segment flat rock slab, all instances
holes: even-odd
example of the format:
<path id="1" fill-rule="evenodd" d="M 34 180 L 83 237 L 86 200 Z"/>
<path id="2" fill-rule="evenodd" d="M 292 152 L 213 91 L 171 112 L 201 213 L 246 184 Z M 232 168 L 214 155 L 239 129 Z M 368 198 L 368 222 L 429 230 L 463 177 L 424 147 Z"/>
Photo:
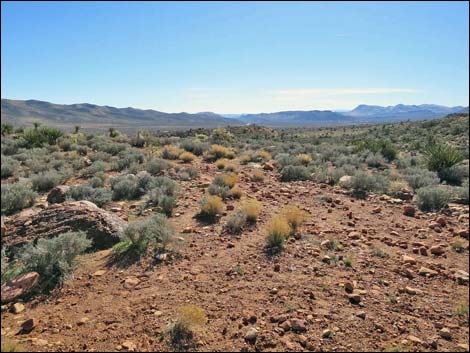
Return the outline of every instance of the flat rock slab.
<path id="1" fill-rule="evenodd" d="M 82 231 L 86 232 L 88 237 L 93 240 L 93 244 L 96 249 L 103 249 L 111 247 L 120 241 L 118 234 L 128 223 L 117 216 L 98 207 L 90 201 L 71 201 L 58 204 L 54 204 L 44 209 L 38 210 L 34 212 L 21 213 L 8 219 L 5 223 L 6 229 L 6 233 L 2 238 L 2 243 L 15 247 L 21 246 L 38 238 L 44 238 L 53 237 L 65 232 L 74 231 Z"/>

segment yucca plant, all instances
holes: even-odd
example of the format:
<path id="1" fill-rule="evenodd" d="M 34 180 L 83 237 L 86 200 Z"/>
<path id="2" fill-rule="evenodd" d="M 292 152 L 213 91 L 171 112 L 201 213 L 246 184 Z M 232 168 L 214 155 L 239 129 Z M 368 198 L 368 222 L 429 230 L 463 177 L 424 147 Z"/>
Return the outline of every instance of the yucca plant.
<path id="1" fill-rule="evenodd" d="M 447 144 L 438 144 L 434 145 L 428 146 L 424 153 L 424 157 L 426 162 L 427 167 L 429 170 L 437 172 L 440 178 L 443 179 L 442 176 L 444 176 L 446 170 L 462 162 L 464 158 L 458 150 L 452 146 Z"/>

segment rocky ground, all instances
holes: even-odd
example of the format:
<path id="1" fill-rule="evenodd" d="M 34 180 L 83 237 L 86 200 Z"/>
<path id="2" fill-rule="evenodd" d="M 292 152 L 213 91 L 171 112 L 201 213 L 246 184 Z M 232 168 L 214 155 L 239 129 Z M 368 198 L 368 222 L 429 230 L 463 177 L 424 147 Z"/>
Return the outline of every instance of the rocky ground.
<path id="1" fill-rule="evenodd" d="M 468 206 L 454 205 L 441 214 L 426 214 L 416 211 L 415 217 L 403 215 L 406 202 L 374 195 L 365 200 L 356 200 L 341 189 L 311 182 L 280 183 L 276 171 L 265 171 L 265 182 L 252 182 L 248 177 L 255 166 L 241 166 L 239 184 L 245 193 L 262 201 L 263 210 L 257 225 L 244 231 L 240 236 L 227 235 L 223 228 L 226 217 L 239 201 L 227 201 L 227 213 L 216 224 L 202 224 L 195 218 L 206 187 L 218 172 L 214 165 L 194 162 L 202 175 L 195 181 L 182 182 L 181 196 L 171 221 L 178 233 L 179 257 L 153 264 L 146 259 L 125 266 L 111 262 L 109 249 L 81 256 L 73 277 L 51 297 L 19 305 L 2 307 L 2 334 L 19 342 L 23 348 L 34 351 L 158 351 L 185 349 L 201 351 L 401 351 L 468 351 L 469 330 L 468 321 L 469 286 L 468 225 Z M 302 239 L 290 239 L 282 253 L 272 256 L 266 255 L 264 225 L 283 205 L 299 205 L 311 215 L 301 229 Z M 174 321 L 177 308 L 187 302 L 204 308 L 208 322 L 197 331 L 194 347 L 174 347 L 166 333 L 168 324 Z M 106 208 L 126 220 L 137 219 L 133 203 L 118 202 Z M 21 333 L 21 325 L 32 318 L 34 329 Z"/>

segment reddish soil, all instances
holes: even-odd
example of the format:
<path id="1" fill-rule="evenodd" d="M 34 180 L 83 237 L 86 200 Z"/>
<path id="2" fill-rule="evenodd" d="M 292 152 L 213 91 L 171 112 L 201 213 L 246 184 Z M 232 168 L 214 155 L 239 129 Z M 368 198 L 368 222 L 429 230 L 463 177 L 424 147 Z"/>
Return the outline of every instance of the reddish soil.
<path id="1" fill-rule="evenodd" d="M 180 258 L 152 266 L 147 259 L 124 267 L 111 264 L 110 250 L 81 256 L 73 277 L 53 296 L 44 301 L 34 301 L 26 304 L 26 310 L 16 315 L 8 311 L 2 313 L 2 334 L 20 341 L 23 348 L 33 351 L 91 351 L 128 350 L 153 351 L 177 350 L 166 334 L 167 325 L 175 320 L 179 305 L 190 303 L 202 307 L 207 315 L 207 323 L 196 332 L 194 351 L 303 351 L 380 351 L 394 349 L 421 351 L 443 351 L 466 350 L 469 338 L 468 316 L 457 314 L 459 305 L 468 308 L 469 293 L 468 283 L 458 284 L 453 275 L 458 269 L 469 273 L 468 240 L 457 235 L 457 231 L 468 227 L 468 207 L 454 206 L 445 216 L 447 226 L 434 230 L 429 227 L 437 215 L 417 213 L 417 218 L 403 216 L 403 204 L 394 204 L 378 196 L 373 196 L 364 201 L 354 199 L 340 189 L 311 182 L 280 183 L 275 172 L 266 172 L 265 182 L 256 183 L 248 180 L 250 167 L 242 167 L 239 184 L 246 194 L 261 201 L 263 209 L 259 222 L 236 237 L 224 233 L 225 215 L 215 224 L 201 224 L 194 217 L 199 209 L 198 203 L 205 191 L 203 184 L 211 182 L 217 172 L 215 166 L 197 165 L 202 174 L 197 181 L 183 182 L 179 204 L 171 221 L 178 233 L 189 227 L 192 233 L 178 234 Z M 310 213 L 309 220 L 301 227 L 301 240 L 291 239 L 279 255 L 270 256 L 265 253 L 264 224 L 285 205 L 297 204 Z M 15 336 L 22 322 L 32 317 L 38 325 L 29 333 Z M 351 303 L 344 287 L 347 282 L 355 287 L 353 292 L 360 295 L 361 305 Z M 258 337 L 254 344 L 245 341 L 244 336 L 251 327 L 258 329 Z M 287 320 L 303 319 L 299 333 L 289 329 Z M 125 289 L 123 282 L 130 277 L 137 277 L 141 282 L 132 289 Z M 438 271 L 434 278 L 417 274 L 422 266 Z M 430 255 L 429 248 L 445 243 L 444 255 Z M 132 216 L 135 211 L 128 204 L 119 203 L 123 215 Z M 335 251 L 320 245 L 326 240 L 333 240 L 340 245 Z M 428 248 L 428 256 L 412 252 L 421 243 Z M 416 259 L 415 265 L 404 265 L 403 254 Z M 458 254 L 450 245 L 459 241 L 465 249 Z M 450 330 L 451 339 L 441 338 L 441 328 Z M 228 201 L 226 205 L 237 205 L 238 201 Z M 357 231 L 356 236 L 348 237 L 351 231 Z M 105 274 L 97 275 L 98 270 L 104 270 Z M 378 250 L 387 255 L 380 258 Z M 330 263 L 326 262 L 325 255 L 330 256 Z"/>

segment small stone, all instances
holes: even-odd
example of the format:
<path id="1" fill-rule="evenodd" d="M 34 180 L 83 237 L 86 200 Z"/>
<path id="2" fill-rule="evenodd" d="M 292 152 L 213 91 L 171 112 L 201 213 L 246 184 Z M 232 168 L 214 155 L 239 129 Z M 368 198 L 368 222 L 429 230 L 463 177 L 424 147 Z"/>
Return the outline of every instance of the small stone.
<path id="1" fill-rule="evenodd" d="M 292 330 L 295 332 L 306 332 L 307 330 L 305 325 L 305 321 L 300 319 L 292 319 L 291 322 L 292 326 Z"/>
<path id="2" fill-rule="evenodd" d="M 439 335 L 443 338 L 447 340 L 450 340 L 452 337 L 452 335 L 449 329 L 444 327 L 445 328 L 443 328 L 439 331 Z"/>
<path id="3" fill-rule="evenodd" d="M 349 301 L 353 304 L 359 304 L 361 301 L 361 296 L 357 294 L 349 294 L 348 297 Z"/>
<path id="4" fill-rule="evenodd" d="M 405 205 L 403 209 L 403 213 L 405 216 L 414 217 L 416 212 L 416 208 L 410 205 Z"/>
<path id="5" fill-rule="evenodd" d="M 324 338 L 329 338 L 333 336 L 333 332 L 329 329 L 325 329 L 324 331 L 323 329 L 322 336 Z"/>
<path id="6" fill-rule="evenodd" d="M 124 288 L 129 289 L 131 289 L 138 285 L 140 282 L 140 280 L 138 278 L 134 277 L 128 277 L 124 282 Z"/>
<path id="7" fill-rule="evenodd" d="M 244 337 L 245 340 L 251 344 L 254 344 L 256 341 L 258 335 L 258 331 L 254 328 L 250 328 L 247 332 Z"/>
<path id="8" fill-rule="evenodd" d="M 414 265 L 416 264 L 416 260 L 412 257 L 407 255 L 403 255 L 402 259 L 403 263 L 408 264 Z"/>
<path id="9" fill-rule="evenodd" d="M 122 348 L 123 348 L 129 351 L 136 351 L 137 347 L 136 347 L 135 343 L 134 343 L 131 341 L 126 341 L 121 344 Z"/>
<path id="10" fill-rule="evenodd" d="M 107 271 L 105 270 L 99 270 L 95 272 L 92 275 L 92 276 L 97 277 L 103 276 L 103 275 L 107 273 Z"/>
<path id="11" fill-rule="evenodd" d="M 436 276 L 438 273 L 438 272 L 425 267 L 421 267 L 418 272 L 419 274 L 420 275 L 430 277 Z"/>
<path id="12" fill-rule="evenodd" d="M 445 253 L 445 248 L 440 245 L 435 245 L 437 246 L 432 246 L 430 249 L 430 253 L 436 255 L 441 255 Z"/>
<path id="13" fill-rule="evenodd" d="M 21 324 L 21 327 L 24 332 L 29 332 L 33 330 L 36 325 L 35 321 L 32 318 L 25 321 Z"/>
<path id="14" fill-rule="evenodd" d="M 18 314 L 24 311 L 25 310 L 25 306 L 21 303 L 15 303 L 12 307 L 12 311 L 14 314 Z"/>

